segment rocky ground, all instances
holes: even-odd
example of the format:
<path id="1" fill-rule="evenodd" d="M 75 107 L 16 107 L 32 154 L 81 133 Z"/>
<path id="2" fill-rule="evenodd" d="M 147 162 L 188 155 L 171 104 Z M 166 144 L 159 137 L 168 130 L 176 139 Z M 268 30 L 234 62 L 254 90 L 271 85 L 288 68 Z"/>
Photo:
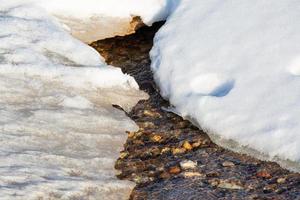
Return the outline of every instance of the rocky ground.
<path id="1" fill-rule="evenodd" d="M 109 64 L 122 68 L 124 72 L 134 76 L 141 89 L 150 95 L 150 99 L 139 102 L 128 115 L 139 125 L 140 129 L 136 132 L 129 132 L 125 148 L 116 164 L 116 168 L 122 171 L 118 178 L 135 181 L 137 185 L 131 195 L 132 200 L 148 199 L 155 200 L 220 199 L 300 199 L 300 174 L 290 172 L 282 168 L 275 163 L 261 161 L 245 155 L 238 154 L 215 145 L 204 132 L 195 127 L 191 123 L 172 113 L 165 111 L 169 104 L 159 94 L 154 82 L 150 68 L 149 52 L 151 48 L 154 35 L 163 23 L 158 23 L 151 27 L 145 27 L 140 29 L 134 34 L 128 36 L 111 38 L 92 43 L 91 46 L 100 52 Z"/>

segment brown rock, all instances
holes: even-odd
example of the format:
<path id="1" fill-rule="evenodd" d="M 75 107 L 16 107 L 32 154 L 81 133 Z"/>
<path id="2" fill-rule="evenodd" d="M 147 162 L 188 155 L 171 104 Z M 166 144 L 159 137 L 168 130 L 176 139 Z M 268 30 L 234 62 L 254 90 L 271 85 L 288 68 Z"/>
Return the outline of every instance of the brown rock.
<path id="1" fill-rule="evenodd" d="M 186 149 L 184 148 L 176 148 L 172 149 L 172 151 L 173 155 L 182 154 L 186 152 Z"/>
<path id="2" fill-rule="evenodd" d="M 260 170 L 262 171 L 257 172 L 256 176 L 262 178 L 264 178 L 268 179 L 272 178 L 271 174 L 265 170 Z"/>
<path id="3" fill-rule="evenodd" d="M 155 135 L 151 137 L 151 140 L 154 142 L 160 142 L 162 140 L 162 136 L 159 135 Z"/>
<path id="4" fill-rule="evenodd" d="M 234 163 L 229 161 L 226 161 L 222 163 L 222 166 L 225 167 L 233 167 L 236 165 Z"/>
<path id="5" fill-rule="evenodd" d="M 187 141 L 186 140 L 183 144 L 183 148 L 184 148 L 189 151 L 190 150 L 194 149 L 193 148 L 191 144 Z"/>
<path id="6" fill-rule="evenodd" d="M 180 167 L 176 166 L 173 166 L 175 167 L 171 167 L 169 170 L 169 173 L 172 174 L 179 174 L 181 171 Z"/>
<path id="7" fill-rule="evenodd" d="M 186 178 L 201 177 L 205 177 L 205 175 L 198 172 L 185 172 L 184 171 L 183 176 Z"/>
<path id="8" fill-rule="evenodd" d="M 180 161 L 180 166 L 183 170 L 194 169 L 197 167 L 197 162 L 196 162 L 189 160 L 185 160 L 181 162 Z"/>
<path id="9" fill-rule="evenodd" d="M 144 110 L 143 114 L 146 116 L 155 118 L 159 118 L 162 116 L 157 112 L 156 112 L 148 110 Z"/>

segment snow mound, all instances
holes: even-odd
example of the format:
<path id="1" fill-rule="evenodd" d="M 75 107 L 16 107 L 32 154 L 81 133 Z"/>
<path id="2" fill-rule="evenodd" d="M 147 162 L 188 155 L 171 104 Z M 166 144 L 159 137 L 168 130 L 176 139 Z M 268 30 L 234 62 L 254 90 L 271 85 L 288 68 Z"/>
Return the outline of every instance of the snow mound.
<path id="1" fill-rule="evenodd" d="M 166 98 L 176 107 L 176 111 L 185 117 L 190 119 L 209 133 L 213 140 L 226 147 L 265 159 L 278 161 L 285 167 L 299 171 L 300 153 L 300 77 L 300 33 L 300 25 L 297 20 L 300 16 L 300 3 L 292 0 L 278 1 L 262 1 L 258 0 L 237 2 L 232 0 L 228 1 L 213 0 L 203 1 L 186 0 L 180 2 L 179 6 L 169 18 L 166 24 L 155 37 L 155 45 L 151 52 L 152 66 L 156 80 L 160 87 L 162 95 Z"/>
<path id="2" fill-rule="evenodd" d="M 135 80 L 131 77 L 122 73 L 120 69 L 105 65 L 101 56 L 94 50 L 71 36 L 51 17 L 43 10 L 26 1 L 0 1 L 0 164 L 0 199 L 127 199 L 134 184 L 130 182 L 118 180 L 115 176 L 114 163 L 127 138 L 125 131 L 134 131 L 138 127 L 122 112 L 113 108 L 111 104 L 118 104 L 128 110 L 140 100 L 146 96 L 139 91 Z"/>

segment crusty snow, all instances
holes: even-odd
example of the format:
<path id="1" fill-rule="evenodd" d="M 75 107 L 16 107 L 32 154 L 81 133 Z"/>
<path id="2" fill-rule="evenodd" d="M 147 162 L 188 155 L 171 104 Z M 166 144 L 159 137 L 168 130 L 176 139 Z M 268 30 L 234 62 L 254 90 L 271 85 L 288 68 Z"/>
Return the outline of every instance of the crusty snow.
<path id="1" fill-rule="evenodd" d="M 152 66 L 156 80 L 160 87 L 162 95 L 174 105 L 176 112 L 191 120 L 205 130 L 220 145 L 265 159 L 274 160 L 291 169 L 299 171 L 300 153 L 300 26 L 300 2 L 293 0 L 263 1 L 259 0 L 248 1 L 222 0 L 209 0 L 205 1 L 183 0 L 164 26 L 155 37 L 155 45 L 151 52 Z"/>
<path id="2" fill-rule="evenodd" d="M 117 104 L 128 110 L 136 104 L 138 100 L 146 97 L 138 89 L 138 85 L 132 77 L 123 74 L 120 69 L 108 66 L 104 63 L 103 59 L 95 50 L 76 39 L 63 30 L 63 25 L 59 24 L 43 10 L 25 1 L 0 1 L 0 167 L 0 199 L 100 199 L 127 199 L 134 185 L 130 182 L 118 180 L 115 176 L 114 164 L 127 138 L 125 131 L 134 131 L 138 127 L 122 112 L 113 108 L 111 104 Z"/>

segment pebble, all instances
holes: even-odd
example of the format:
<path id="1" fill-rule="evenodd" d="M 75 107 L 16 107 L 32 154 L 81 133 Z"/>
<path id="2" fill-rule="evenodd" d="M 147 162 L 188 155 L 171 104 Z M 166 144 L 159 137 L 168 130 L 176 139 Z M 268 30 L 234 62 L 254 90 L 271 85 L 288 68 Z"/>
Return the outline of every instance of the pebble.
<path id="1" fill-rule="evenodd" d="M 257 172 L 256 176 L 262 178 L 270 179 L 272 177 L 270 173 L 265 170 L 260 170 L 262 171 Z"/>
<path id="2" fill-rule="evenodd" d="M 135 132 L 127 132 L 129 138 L 133 138 L 135 136 Z"/>
<path id="3" fill-rule="evenodd" d="M 144 113 L 144 115 L 149 117 L 160 118 L 161 116 L 159 113 L 148 110 L 144 110 L 143 115 Z"/>
<path id="4" fill-rule="evenodd" d="M 244 189 L 240 182 L 236 181 L 228 180 L 221 180 L 217 186 L 217 187 L 225 189 L 238 190 Z"/>
<path id="5" fill-rule="evenodd" d="M 186 152 L 186 149 L 184 148 L 176 148 L 172 149 L 172 151 L 173 155 L 180 154 L 182 154 Z"/>
<path id="6" fill-rule="evenodd" d="M 185 148 L 187 150 L 192 150 L 193 148 L 191 144 L 187 141 L 186 140 L 183 144 L 183 148 Z"/>
<path id="7" fill-rule="evenodd" d="M 282 184 L 286 182 L 286 178 L 278 178 L 277 181 L 278 184 Z"/>
<path id="8" fill-rule="evenodd" d="M 122 152 L 120 155 L 121 160 L 122 159 L 126 159 L 124 158 L 128 157 L 129 153 L 127 152 Z"/>
<path id="9" fill-rule="evenodd" d="M 158 135 L 154 135 L 153 137 L 152 135 L 152 139 L 151 137 L 152 141 L 156 142 L 160 142 L 162 140 L 162 136 Z"/>
<path id="10" fill-rule="evenodd" d="M 167 153 L 171 151 L 171 148 L 167 147 L 166 147 L 161 150 L 161 154 Z"/>
<path id="11" fill-rule="evenodd" d="M 196 162 L 189 160 L 185 160 L 181 162 L 180 161 L 180 166 L 183 170 L 194 169 L 197 167 L 197 162 Z"/>
<path id="12" fill-rule="evenodd" d="M 230 161 L 226 161 L 222 163 L 222 166 L 225 167 L 233 167 L 236 165 L 232 162 Z"/>
<path id="13" fill-rule="evenodd" d="M 194 148 L 196 148 L 200 147 L 202 143 L 199 141 L 195 142 L 192 144 L 193 149 Z"/>
<path id="14" fill-rule="evenodd" d="M 205 177 L 205 175 L 198 172 L 185 172 L 184 171 L 183 176 L 186 178 L 201 177 Z"/>
<path id="15" fill-rule="evenodd" d="M 150 122 L 142 122 L 138 123 L 139 126 L 143 128 L 154 128 L 155 127 L 154 123 Z"/>
<path id="16" fill-rule="evenodd" d="M 175 167 L 171 167 L 169 170 L 169 173 L 172 174 L 179 174 L 181 171 L 180 167 L 176 166 L 173 166 Z"/>

